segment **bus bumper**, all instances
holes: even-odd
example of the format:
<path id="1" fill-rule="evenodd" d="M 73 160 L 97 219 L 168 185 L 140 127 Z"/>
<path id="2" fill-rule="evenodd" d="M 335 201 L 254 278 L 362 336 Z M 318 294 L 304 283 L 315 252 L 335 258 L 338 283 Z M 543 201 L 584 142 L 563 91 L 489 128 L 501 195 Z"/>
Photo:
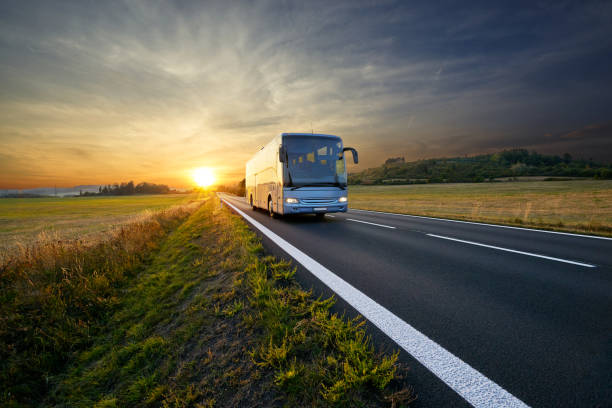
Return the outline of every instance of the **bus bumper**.
<path id="1" fill-rule="evenodd" d="M 343 212 L 347 212 L 348 206 L 346 203 L 339 203 L 328 205 L 315 207 L 302 204 L 284 204 L 284 215 L 297 214 L 307 214 L 326 213 Z"/>

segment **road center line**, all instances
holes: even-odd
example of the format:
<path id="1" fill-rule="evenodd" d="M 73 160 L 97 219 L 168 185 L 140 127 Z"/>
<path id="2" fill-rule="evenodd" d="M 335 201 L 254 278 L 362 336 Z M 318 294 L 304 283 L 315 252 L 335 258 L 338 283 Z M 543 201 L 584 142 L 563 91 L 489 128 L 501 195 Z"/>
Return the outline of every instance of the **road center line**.
<path id="1" fill-rule="evenodd" d="M 469 403 L 477 408 L 504 407 L 527 407 L 527 405 L 497 384 L 410 325 L 366 295 L 257 221 L 224 199 L 227 205 L 233 209 L 254 227 L 277 245 L 297 262 L 303 266 L 339 296 L 345 300 L 363 316 L 371 322 Z"/>
<path id="2" fill-rule="evenodd" d="M 393 229 L 397 229 L 395 228 L 397 227 L 380 224 L 369 222 L 358 220 L 350 218 L 348 218 L 345 220 L 356 222 L 372 225 L 386 228 Z"/>
<path id="3" fill-rule="evenodd" d="M 580 266 L 593 268 L 596 267 L 595 265 L 579 262 L 558 258 L 543 255 L 527 252 L 510 249 L 496 246 L 489 245 L 471 241 L 464 240 L 433 234 L 427 233 L 426 235 L 433 237 L 464 243 L 473 245 L 495 249 L 508 252 L 531 256 L 550 260 L 572 264 Z"/>
<path id="4" fill-rule="evenodd" d="M 457 223 L 470 224 L 481 226 L 519 230 L 534 232 L 538 232 L 551 234 L 564 235 L 576 237 L 597 239 L 604 240 L 612 240 L 612 237 L 606 237 L 594 235 L 590 235 L 558 231 L 554 231 L 532 228 L 518 227 L 505 225 L 484 223 L 485 222 L 466 221 L 444 218 L 414 215 L 410 214 L 395 213 L 371 210 L 366 210 L 351 208 L 349 208 L 350 211 L 365 212 L 404 217 L 417 218 L 440 221 Z"/>

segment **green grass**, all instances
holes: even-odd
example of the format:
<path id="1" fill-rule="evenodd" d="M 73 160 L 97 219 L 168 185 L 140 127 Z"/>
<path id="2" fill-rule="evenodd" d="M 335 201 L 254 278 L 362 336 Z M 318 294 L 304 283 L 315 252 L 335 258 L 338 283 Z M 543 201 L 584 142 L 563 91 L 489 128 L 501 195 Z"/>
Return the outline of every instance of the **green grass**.
<path id="1" fill-rule="evenodd" d="M 482 183 L 468 183 L 378 186 L 349 186 L 350 206 L 354 208 L 447 218 L 487 222 L 612 236 L 612 180 L 572 180 L 570 181 L 545 181 Z"/>
<path id="2" fill-rule="evenodd" d="M 405 372 L 397 366 L 397 354 L 380 354 L 364 332 L 362 319 L 351 320 L 330 312 L 334 299 L 318 299 L 298 285 L 293 276 L 296 270 L 289 264 L 266 255 L 260 241 L 239 217 L 220 207 L 217 200 L 209 200 L 181 224 L 163 237 L 138 264 L 134 271 L 110 290 L 111 305 L 96 313 L 87 330 L 72 337 L 80 339 L 61 356 L 66 368 L 39 372 L 45 393 L 18 392 L 19 382 L 14 380 L 11 389 L 0 383 L 4 392 L 0 404 L 85 407 L 159 406 L 165 407 L 248 406 L 402 406 L 414 398 L 400 376 Z M 113 268 L 94 275 L 95 268 L 84 268 L 83 278 L 112 275 Z M 77 314 L 91 309 L 87 301 L 77 293 L 72 299 L 78 300 Z M 24 375 L 17 365 L 10 375 Z M 62 315 L 53 315 L 56 322 L 62 323 Z M 33 356 L 24 349 L 23 358 Z M 73 281 L 73 287 L 80 288 L 79 281 Z M 56 336 L 61 339 L 64 331 L 60 330 Z M 34 309 L 19 309 L 23 314 Z"/>
<path id="3" fill-rule="evenodd" d="M 114 196 L 52 198 L 22 198 L 0 199 L 0 252 L 10 250 L 19 243 L 28 244 L 36 241 L 38 236 L 42 233 L 58 239 L 94 239 L 97 234 L 102 234 L 117 225 L 128 221 L 144 211 L 155 211 L 188 202 L 196 198 L 194 195 L 176 194 L 168 195 Z"/>
<path id="4" fill-rule="evenodd" d="M 72 353 L 89 345 L 94 337 L 100 333 L 107 315 L 117 304 L 123 288 L 144 266 L 157 250 L 161 240 L 194 210 L 192 205 L 156 212 L 126 225 L 104 239 L 92 244 L 85 244 L 79 241 L 69 242 L 43 241 L 10 254 L 0 265 L 0 403 L 17 405 L 18 402 L 28 404 L 40 401 L 48 391 L 50 377 L 61 368 Z"/>

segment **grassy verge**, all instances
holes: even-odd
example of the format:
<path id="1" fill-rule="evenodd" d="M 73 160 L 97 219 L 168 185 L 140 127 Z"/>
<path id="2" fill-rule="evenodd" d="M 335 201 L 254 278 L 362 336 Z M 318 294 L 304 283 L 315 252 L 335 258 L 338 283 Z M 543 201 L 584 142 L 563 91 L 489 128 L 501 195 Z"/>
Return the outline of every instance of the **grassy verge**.
<path id="1" fill-rule="evenodd" d="M 137 222 L 128 223 L 102 240 L 86 244 L 81 241 L 45 241 L 13 251 L 0 265 L 0 405 L 34 404 L 45 396 L 49 389 L 49 377 L 60 370 L 73 352 L 87 347 L 102 329 L 106 314 L 118 303 L 122 288 L 147 262 L 157 250 L 160 241 L 195 209 L 193 205 L 173 208 L 141 217 Z"/>
<path id="2" fill-rule="evenodd" d="M 259 240 L 240 218 L 219 207 L 217 200 L 209 200 L 165 239 L 152 261 L 126 288 L 113 312 L 105 321 L 105 330 L 94 338 L 88 348 L 72 354 L 70 369 L 49 379 L 53 391 L 46 397 L 45 405 L 86 407 L 143 406 L 181 407 L 194 406 L 400 406 L 409 402 L 412 396 L 399 377 L 396 354 L 384 355 L 377 353 L 364 331 L 361 320 L 349 320 L 329 312 L 334 300 L 313 298 L 312 294 L 301 289 L 293 278 L 294 270 L 290 265 L 265 255 Z"/>
<path id="3" fill-rule="evenodd" d="M 425 185 L 364 186 L 353 186 L 349 188 L 350 204 L 353 208 L 455 219 L 582 233 L 612 236 L 612 180 L 571 180 L 569 181 L 541 181 L 519 182 L 435 184 Z"/>

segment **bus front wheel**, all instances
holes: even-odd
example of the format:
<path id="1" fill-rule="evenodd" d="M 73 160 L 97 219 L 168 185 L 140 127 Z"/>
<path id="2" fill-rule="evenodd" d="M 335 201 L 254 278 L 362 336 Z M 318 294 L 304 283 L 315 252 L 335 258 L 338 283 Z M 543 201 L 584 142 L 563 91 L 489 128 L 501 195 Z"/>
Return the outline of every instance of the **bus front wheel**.
<path id="1" fill-rule="evenodd" d="M 270 196 L 268 199 L 268 204 L 267 206 L 270 217 L 276 218 L 276 214 L 275 214 L 273 209 L 272 200 Z"/>

